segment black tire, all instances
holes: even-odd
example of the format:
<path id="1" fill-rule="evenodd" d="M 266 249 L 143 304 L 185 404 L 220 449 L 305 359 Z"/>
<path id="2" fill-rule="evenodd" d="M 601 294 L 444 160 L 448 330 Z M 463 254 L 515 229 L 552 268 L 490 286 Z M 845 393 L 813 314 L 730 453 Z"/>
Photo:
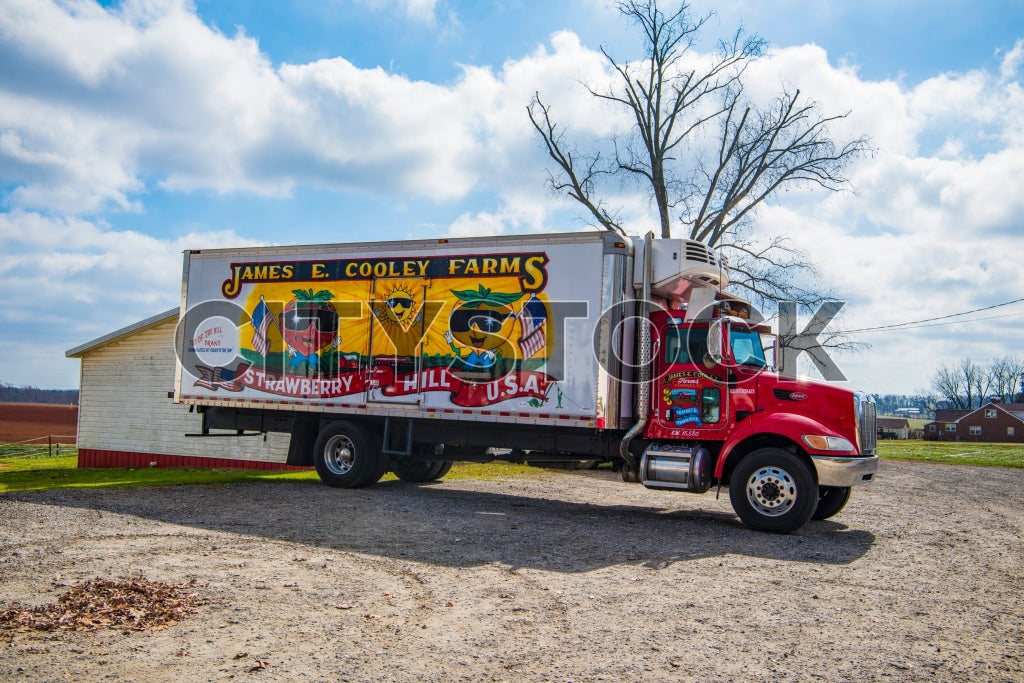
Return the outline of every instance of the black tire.
<path id="1" fill-rule="evenodd" d="M 444 476 L 452 467 L 452 461 L 420 461 L 400 463 L 392 460 L 391 470 L 400 480 L 411 483 L 422 483 L 437 480 Z"/>
<path id="2" fill-rule="evenodd" d="M 730 477 L 730 498 L 733 508 L 746 526 L 758 530 L 776 533 L 790 533 L 803 527 L 811 518 L 818 504 L 818 487 L 809 465 L 797 455 L 779 448 L 762 448 L 741 459 Z"/>
<path id="3" fill-rule="evenodd" d="M 850 498 L 852 487 L 833 487 L 821 486 L 819 489 L 819 495 L 817 505 L 812 517 L 813 520 L 822 520 L 830 518 L 839 513 L 846 505 Z"/>
<path id="4" fill-rule="evenodd" d="M 381 453 L 372 434 L 362 425 L 352 422 L 335 422 L 327 425 L 321 430 L 314 447 L 313 459 L 316 470 L 322 481 L 329 486 L 343 488 L 355 488 L 364 487 L 376 483 L 388 469 L 389 459 L 385 454 Z"/>

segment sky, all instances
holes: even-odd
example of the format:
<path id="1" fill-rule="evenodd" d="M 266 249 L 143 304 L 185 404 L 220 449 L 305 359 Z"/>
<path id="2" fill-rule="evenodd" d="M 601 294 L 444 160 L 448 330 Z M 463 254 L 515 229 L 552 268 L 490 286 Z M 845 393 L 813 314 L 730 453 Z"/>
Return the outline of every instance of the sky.
<path id="1" fill-rule="evenodd" d="M 608 82 L 602 47 L 622 62 L 642 57 L 638 36 L 606 0 L 392 0 L 123 0 L 0 0 L 0 347 L 0 383 L 48 388 L 78 387 L 79 360 L 64 358 L 65 350 L 171 308 L 180 302 L 181 256 L 184 249 L 589 230 L 586 214 L 544 186 L 550 164 L 526 117 L 526 105 L 538 91 L 580 139 L 605 139 L 624 125 L 620 113 L 597 106 L 581 85 Z M 698 60 L 740 27 L 766 39 L 769 48 L 748 72 L 748 94 L 766 102 L 784 88 L 797 88 L 828 114 L 850 113 L 829 130 L 837 140 L 869 137 L 873 150 L 847 167 L 851 188 L 837 193 L 796 187 L 764 204 L 750 228 L 758 236 L 785 235 L 817 265 L 819 283 L 846 304 L 830 330 L 849 330 L 860 349 L 831 355 L 852 387 L 882 394 L 923 391 L 937 368 L 965 357 L 983 363 L 1007 354 L 1024 356 L 1024 131 L 1024 0 L 831 0 L 694 0 L 696 14 L 714 10 L 690 56 Z M 625 186 L 614 196 L 629 231 L 641 235 L 657 224 L 644 192 Z"/>

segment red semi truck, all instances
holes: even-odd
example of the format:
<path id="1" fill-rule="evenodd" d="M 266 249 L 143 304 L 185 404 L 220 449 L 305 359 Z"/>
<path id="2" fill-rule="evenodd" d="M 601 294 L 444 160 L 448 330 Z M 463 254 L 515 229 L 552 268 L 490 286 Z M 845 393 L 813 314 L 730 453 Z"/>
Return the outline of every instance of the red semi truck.
<path id="1" fill-rule="evenodd" d="M 851 487 L 871 480 L 877 468 L 874 400 L 869 396 L 825 383 L 784 376 L 774 366 L 779 344 L 749 303 L 727 293 L 728 265 L 704 244 L 687 240 L 624 237 L 598 232 L 191 251 L 185 253 L 174 401 L 196 407 L 203 414 L 203 434 L 290 432 L 288 464 L 314 466 L 325 484 L 339 488 L 373 485 L 389 470 L 407 482 L 440 479 L 455 461 L 601 461 L 613 463 L 625 480 L 652 488 L 704 493 L 714 486 L 728 486 L 732 505 L 746 526 L 784 534 L 838 513 L 849 499 Z"/>

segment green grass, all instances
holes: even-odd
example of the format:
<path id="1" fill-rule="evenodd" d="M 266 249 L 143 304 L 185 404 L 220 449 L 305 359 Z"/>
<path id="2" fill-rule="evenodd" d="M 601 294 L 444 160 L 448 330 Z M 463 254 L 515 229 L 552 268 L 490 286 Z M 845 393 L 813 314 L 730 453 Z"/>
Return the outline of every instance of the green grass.
<path id="1" fill-rule="evenodd" d="M 280 472 L 219 468 L 107 468 L 77 469 L 77 452 L 64 446 L 60 456 L 49 456 L 44 449 L 0 445 L 0 493 L 5 492 L 67 488 L 165 486 L 202 484 L 213 485 L 252 481 L 298 481 L 319 482 L 314 470 Z M 885 440 L 878 443 L 881 458 L 1017 468 L 1024 468 L 1024 445 L 959 442 L 941 442 L 914 440 Z M 518 475 L 543 473 L 542 469 L 500 462 L 486 463 L 456 463 L 445 479 L 490 479 Z M 383 480 L 394 479 L 394 475 L 388 473 Z"/>
<path id="2" fill-rule="evenodd" d="M 881 458 L 988 466 L 1020 468 L 1024 468 L 1024 445 L 1014 444 L 959 442 L 943 442 L 916 440 L 881 440 L 879 444 L 878 451 Z"/>
<path id="3" fill-rule="evenodd" d="M 313 470 L 279 472 L 255 470 L 218 468 L 208 469 L 188 467 L 182 468 L 96 468 L 78 469 L 77 455 L 73 450 L 60 456 L 36 455 L 14 452 L 8 446 L 6 452 L 0 451 L 0 492 L 38 490 L 62 488 L 128 487 L 209 484 L 225 484 L 250 481 L 301 481 L 318 482 L 319 478 Z M 537 473 L 541 471 L 527 466 L 496 462 L 483 464 L 473 463 L 457 463 L 444 479 L 489 479 L 520 474 L 527 472 Z M 394 479 L 394 475 L 388 473 L 383 480 Z"/>

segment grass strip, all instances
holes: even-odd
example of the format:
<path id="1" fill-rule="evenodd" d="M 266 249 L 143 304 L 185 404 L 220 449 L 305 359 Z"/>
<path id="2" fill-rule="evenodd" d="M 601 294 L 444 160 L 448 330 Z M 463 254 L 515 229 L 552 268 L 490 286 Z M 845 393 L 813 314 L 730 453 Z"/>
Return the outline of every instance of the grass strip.
<path id="1" fill-rule="evenodd" d="M 5 492 L 70 488 L 169 486 L 177 485 L 222 484 L 251 481 L 306 481 L 319 484 L 319 478 L 314 470 L 290 471 L 279 472 L 249 469 L 184 467 L 180 468 L 77 468 L 77 453 L 62 454 L 58 457 L 40 456 L 30 457 L 16 456 L 0 457 L 0 493 Z M 498 462 L 488 463 L 456 463 L 444 479 L 491 479 L 528 473 L 539 473 L 543 471 L 529 466 Z M 395 479 L 395 475 L 388 473 L 383 480 Z"/>
<path id="2" fill-rule="evenodd" d="M 879 441 L 879 454 L 882 458 L 891 459 L 962 464 L 984 466 L 1019 468 L 1024 468 L 1024 444 L 959 442 L 945 442 L 914 440 Z"/>
<path id="3" fill-rule="evenodd" d="M 253 481 L 307 481 L 319 485 L 319 478 L 313 470 L 279 472 L 223 468 L 77 468 L 77 453 L 62 451 L 60 457 L 9 451 L 0 456 L 0 492 L 39 490 L 59 488 L 126 487 L 220 484 Z M 948 463 L 997 467 L 1024 468 L 1024 446 L 1016 444 L 897 440 L 879 442 L 879 455 L 885 459 Z M 444 479 L 474 479 L 483 480 L 518 475 L 543 473 L 542 469 L 502 462 L 486 463 L 456 463 Z M 383 480 L 395 479 L 394 474 L 387 474 Z"/>

